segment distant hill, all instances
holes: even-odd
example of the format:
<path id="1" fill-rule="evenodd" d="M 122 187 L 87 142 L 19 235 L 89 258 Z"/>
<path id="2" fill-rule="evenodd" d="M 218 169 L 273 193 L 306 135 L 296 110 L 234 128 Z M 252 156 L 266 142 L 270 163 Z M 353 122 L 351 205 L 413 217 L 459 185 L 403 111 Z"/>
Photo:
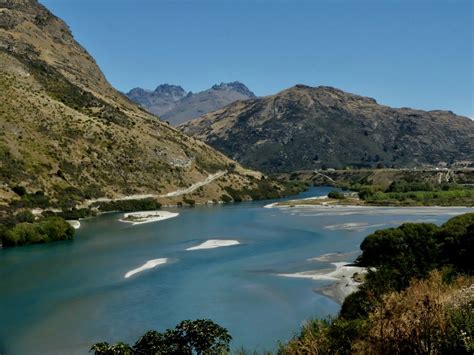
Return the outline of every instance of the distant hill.
<path id="1" fill-rule="evenodd" d="M 198 93 L 187 92 L 180 86 L 165 84 L 158 86 L 154 91 L 136 88 L 125 94 L 132 100 L 148 111 L 159 116 L 164 120 L 168 121 L 173 125 L 177 125 L 198 117 L 209 112 L 214 111 L 238 100 L 244 100 L 257 97 L 245 85 L 239 82 L 232 82 L 230 83 L 223 83 L 213 86 L 209 89 Z"/>
<path id="2" fill-rule="evenodd" d="M 427 165 L 471 164 L 474 160 L 474 121 L 447 111 L 425 111 L 407 108 L 393 108 L 378 104 L 374 99 L 352 94 L 330 87 L 313 87 L 298 85 L 274 95 L 245 101 L 239 101 L 180 126 L 181 131 L 204 141 L 246 166 L 270 173 L 320 168 L 369 167 L 411 167 Z"/>
<path id="3" fill-rule="evenodd" d="M 137 106 L 110 85 L 91 56 L 74 39 L 67 25 L 35 0 L 0 1 L 0 204 L 18 196 L 14 192 L 17 185 L 38 196 L 45 194 L 70 206 L 71 201 L 104 196 L 115 197 L 132 194 L 151 193 L 164 193 L 185 188 L 198 182 L 205 181 L 211 173 L 231 169 L 226 176 L 199 189 L 200 200 L 219 199 L 227 187 L 252 189 L 252 172 L 244 171 L 234 162 L 207 145 L 181 133 Z M 179 97 L 181 91 L 163 87 L 163 91 L 172 92 Z"/>

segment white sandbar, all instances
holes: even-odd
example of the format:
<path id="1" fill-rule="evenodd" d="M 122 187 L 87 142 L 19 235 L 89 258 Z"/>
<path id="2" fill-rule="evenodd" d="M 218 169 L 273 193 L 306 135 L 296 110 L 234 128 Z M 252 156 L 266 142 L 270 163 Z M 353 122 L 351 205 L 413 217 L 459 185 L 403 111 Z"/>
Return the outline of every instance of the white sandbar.
<path id="1" fill-rule="evenodd" d="M 280 276 L 298 278 L 309 278 L 315 280 L 324 280 L 335 281 L 332 285 L 315 290 L 329 297 L 342 304 L 343 300 L 350 294 L 358 290 L 360 283 L 354 279 L 354 274 L 366 274 L 368 269 L 361 267 L 347 265 L 347 262 L 335 262 L 331 264 L 336 265 L 336 269 L 331 271 L 323 270 L 309 271 L 284 274 L 277 274 Z"/>
<path id="2" fill-rule="evenodd" d="M 188 251 L 198 250 L 205 249 L 211 249 L 220 247 L 224 247 L 238 245 L 240 244 L 240 242 L 236 240 L 219 240 L 211 239 L 213 240 L 208 240 L 196 246 L 185 249 Z"/>
<path id="3" fill-rule="evenodd" d="M 160 259 L 155 259 L 147 261 L 145 264 L 138 268 L 131 270 L 124 275 L 125 278 L 128 278 L 137 273 L 141 272 L 145 270 L 151 269 L 159 265 L 167 263 L 168 259 L 166 258 L 158 258 Z"/>
<path id="4" fill-rule="evenodd" d="M 180 213 L 176 213 L 167 211 L 163 211 L 159 210 L 160 211 L 151 211 L 133 212 L 124 214 L 123 218 L 119 219 L 120 222 L 130 223 L 133 225 L 155 222 L 177 217 Z"/>

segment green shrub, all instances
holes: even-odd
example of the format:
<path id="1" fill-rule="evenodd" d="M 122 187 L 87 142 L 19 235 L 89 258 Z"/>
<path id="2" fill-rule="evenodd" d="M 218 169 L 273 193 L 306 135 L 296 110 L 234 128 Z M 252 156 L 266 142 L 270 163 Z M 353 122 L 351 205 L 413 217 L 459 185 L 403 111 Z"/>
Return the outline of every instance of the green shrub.
<path id="1" fill-rule="evenodd" d="M 2 243 L 4 247 L 11 247 L 39 243 L 41 243 L 72 239 L 74 235 L 74 228 L 61 217 L 49 217 L 37 222 L 32 223 L 26 222 L 19 223 L 10 228 L 4 228 L 1 234 Z"/>
<path id="2" fill-rule="evenodd" d="M 334 199 L 345 199 L 345 195 L 342 193 L 338 191 L 332 191 L 328 193 L 328 197 Z"/>
<path id="3" fill-rule="evenodd" d="M 32 223 L 35 221 L 35 217 L 31 211 L 27 210 L 25 210 L 18 212 L 15 216 L 15 217 L 18 222 L 18 223 L 25 222 Z"/>
<path id="4" fill-rule="evenodd" d="M 97 202 L 92 205 L 94 207 L 98 207 L 102 211 L 110 211 L 127 212 L 140 211 L 153 210 L 157 210 L 161 208 L 161 204 L 153 198 L 144 198 L 146 199 L 126 200 L 120 200 L 105 202 Z"/>
<path id="5" fill-rule="evenodd" d="M 41 234 L 40 230 L 37 225 L 30 223 L 20 223 L 11 229 L 7 230 L 2 237 L 2 243 L 4 247 L 11 247 L 29 244 L 43 242 L 45 235 Z"/>

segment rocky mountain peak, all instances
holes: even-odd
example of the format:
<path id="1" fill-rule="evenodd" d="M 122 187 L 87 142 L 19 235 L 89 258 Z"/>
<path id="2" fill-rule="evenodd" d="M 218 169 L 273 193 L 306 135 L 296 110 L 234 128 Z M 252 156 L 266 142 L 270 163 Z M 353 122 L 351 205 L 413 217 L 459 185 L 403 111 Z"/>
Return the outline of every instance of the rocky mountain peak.
<path id="1" fill-rule="evenodd" d="M 172 98 L 177 99 L 184 97 L 188 93 L 181 87 L 182 86 L 166 84 L 167 83 L 157 86 L 153 93 L 160 95 L 168 96 Z"/>
<path id="2" fill-rule="evenodd" d="M 149 111 L 161 117 L 172 124 L 177 125 L 210 112 L 221 108 L 235 101 L 251 99 L 257 97 L 243 83 L 236 81 L 234 82 L 217 84 L 206 90 L 200 92 L 194 93 L 190 91 L 186 92 L 181 86 L 168 84 L 159 85 L 154 91 L 150 91 L 133 89 L 127 95 L 130 99 Z"/>
<path id="3" fill-rule="evenodd" d="M 227 83 L 222 82 L 219 84 L 213 85 L 212 88 L 213 90 L 234 91 L 247 96 L 250 98 L 253 98 L 257 96 L 251 91 L 250 91 L 246 85 L 238 81 L 236 81 Z"/>

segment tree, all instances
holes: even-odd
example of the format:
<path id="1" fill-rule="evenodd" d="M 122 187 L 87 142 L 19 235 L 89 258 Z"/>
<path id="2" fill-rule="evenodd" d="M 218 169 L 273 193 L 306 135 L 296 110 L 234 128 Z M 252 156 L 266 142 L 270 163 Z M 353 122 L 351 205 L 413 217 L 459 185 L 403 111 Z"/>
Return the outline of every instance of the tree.
<path id="1" fill-rule="evenodd" d="M 92 351 L 97 355 L 132 355 L 133 351 L 131 347 L 127 344 L 120 342 L 116 344 L 112 345 L 106 342 L 102 342 L 96 344 L 91 347 L 90 351 Z"/>
<path id="2" fill-rule="evenodd" d="M 49 217 L 39 223 L 39 228 L 42 233 L 46 236 L 46 241 L 50 241 L 69 240 L 73 238 L 74 234 L 74 228 L 67 222 L 63 218 L 59 217 Z"/>
<path id="3" fill-rule="evenodd" d="M 41 234 L 35 224 L 29 223 L 20 223 L 11 229 L 3 233 L 2 244 L 6 247 L 22 245 L 27 244 L 38 243 L 43 241 L 45 236 Z"/>
<path id="4" fill-rule="evenodd" d="M 181 322 L 174 329 L 168 329 L 163 333 L 152 330 L 145 333 L 135 344 L 132 348 L 126 344 L 120 343 L 113 345 L 104 342 L 93 345 L 91 349 L 96 355 L 159 355 L 163 354 L 172 355 L 183 355 L 202 354 L 215 355 L 228 353 L 230 350 L 229 344 L 232 338 L 226 329 L 207 319 L 199 319 L 194 321 L 186 320 Z"/>
<path id="5" fill-rule="evenodd" d="M 328 197 L 334 199 L 343 199 L 345 198 L 344 194 L 338 191 L 334 191 L 336 190 L 332 191 L 328 193 Z"/>
<path id="6" fill-rule="evenodd" d="M 221 354 L 229 351 L 229 344 L 232 338 L 226 329 L 216 324 L 208 319 L 199 319 L 194 321 L 186 320 L 177 325 L 175 329 L 179 338 L 184 340 L 187 345 L 198 354 Z"/>

